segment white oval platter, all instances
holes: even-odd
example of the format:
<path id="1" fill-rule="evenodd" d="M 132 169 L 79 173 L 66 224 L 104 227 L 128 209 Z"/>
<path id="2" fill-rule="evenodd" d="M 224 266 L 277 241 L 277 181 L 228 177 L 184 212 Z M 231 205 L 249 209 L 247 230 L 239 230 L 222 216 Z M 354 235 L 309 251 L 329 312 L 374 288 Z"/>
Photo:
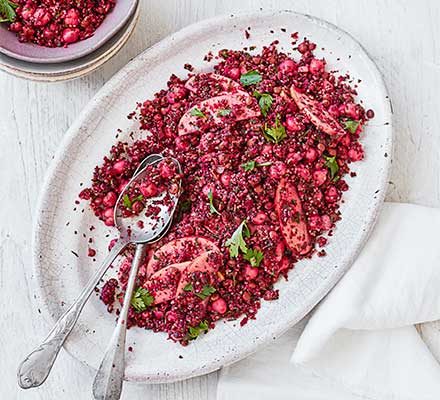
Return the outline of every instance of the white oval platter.
<path id="1" fill-rule="evenodd" d="M 375 117 L 366 129 L 362 140 L 366 154 L 365 160 L 354 165 L 357 177 L 349 180 L 350 190 L 345 193 L 341 219 L 326 249 L 328 256 L 300 262 L 289 274 L 289 281 L 279 281 L 280 297 L 277 301 L 263 302 L 256 319 L 241 327 L 237 321 L 219 322 L 214 330 L 185 347 L 166 339 L 166 335 L 135 328 L 128 331 L 128 346 L 133 346 L 133 352 L 127 352 L 126 380 L 155 383 L 175 381 L 207 373 L 239 360 L 272 341 L 307 314 L 337 282 L 348 269 L 367 239 L 382 205 L 388 180 L 392 142 L 391 107 L 381 75 L 365 51 L 351 36 L 332 25 L 316 18 L 287 11 L 273 11 L 234 16 L 226 16 L 200 22 L 176 33 L 147 50 L 132 61 L 110 80 L 86 107 L 67 133 L 49 170 L 40 201 L 34 233 L 34 265 L 32 273 L 36 299 L 45 319 L 51 325 L 75 298 L 105 255 L 109 240 L 116 233 L 98 222 L 85 204 L 74 205 L 81 188 L 89 184 L 94 166 L 100 163 L 114 142 L 117 128 L 123 130 L 118 139 L 130 140 L 129 133 L 137 130 L 137 123 L 125 118 L 134 108 L 137 101 L 143 101 L 165 86 L 171 73 L 186 77 L 185 63 L 191 63 L 198 72 L 213 68 L 202 59 L 209 50 L 214 53 L 223 48 L 241 49 L 254 44 L 257 51 L 274 40 L 279 39 L 281 49 L 291 51 L 290 34 L 297 31 L 318 44 L 317 55 L 324 56 L 331 68 L 361 80 L 358 93 L 365 106 L 375 111 Z M 97 297 L 93 295 L 85 308 L 75 329 L 65 344 L 66 351 L 93 369 L 99 365 L 115 323 L 115 316 L 108 313 Z M 93 247 L 98 250 L 95 263 L 87 255 L 88 239 L 92 235 L 94 239 Z M 251 39 L 245 39 L 244 30 L 250 27 Z M 97 228 L 92 232 L 88 231 L 91 225 Z"/>

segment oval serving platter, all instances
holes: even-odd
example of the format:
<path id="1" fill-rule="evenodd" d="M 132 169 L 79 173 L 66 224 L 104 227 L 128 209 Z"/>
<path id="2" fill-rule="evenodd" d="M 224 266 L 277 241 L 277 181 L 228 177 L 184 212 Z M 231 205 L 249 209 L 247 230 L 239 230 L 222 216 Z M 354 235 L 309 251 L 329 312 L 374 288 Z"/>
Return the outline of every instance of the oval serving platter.
<path id="1" fill-rule="evenodd" d="M 87 106 L 69 130 L 48 172 L 40 200 L 34 234 L 34 267 L 32 276 L 37 301 L 48 324 L 52 325 L 74 299 L 106 254 L 109 241 L 116 233 L 97 221 L 85 203 L 75 204 L 79 191 L 89 184 L 94 166 L 99 164 L 114 143 L 118 128 L 122 130 L 118 139 L 131 141 L 130 134 L 138 135 L 137 123 L 125 117 L 134 110 L 137 101 L 143 101 L 165 86 L 168 78 L 173 73 L 186 78 L 185 63 L 191 63 L 197 72 L 209 70 L 213 66 L 202 59 L 210 50 L 214 53 L 223 48 L 241 49 L 254 44 L 259 52 L 263 46 L 279 38 L 281 50 L 291 52 L 290 33 L 297 32 L 318 44 L 317 56 L 326 58 L 329 68 L 361 80 L 358 91 L 364 105 L 375 110 L 375 117 L 365 129 L 362 142 L 366 153 L 365 161 L 353 165 L 358 177 L 348 180 L 350 188 L 341 207 L 342 217 L 326 248 L 327 256 L 299 262 L 289 274 L 289 281 L 279 281 L 276 286 L 281 291 L 278 301 L 263 302 L 256 319 L 241 327 L 238 321 L 219 322 L 214 329 L 185 348 L 167 339 L 166 334 L 135 328 L 128 331 L 127 344 L 135 350 L 127 353 L 126 380 L 153 383 L 175 381 L 208 373 L 245 357 L 276 338 L 306 315 L 337 282 L 348 269 L 367 239 L 382 205 L 388 180 L 392 142 L 391 115 L 390 103 L 381 75 L 362 47 L 350 36 L 333 25 L 318 19 L 289 11 L 273 11 L 234 16 L 219 17 L 192 25 L 165 39 L 134 59 L 108 82 Z M 91 298 L 65 346 L 66 350 L 83 363 L 97 369 L 115 324 L 115 316 L 108 313 L 96 295 Z M 93 248 L 97 249 L 96 262 L 87 256 L 88 238 L 93 237 Z M 251 37 L 245 40 L 244 30 L 250 27 Z"/>

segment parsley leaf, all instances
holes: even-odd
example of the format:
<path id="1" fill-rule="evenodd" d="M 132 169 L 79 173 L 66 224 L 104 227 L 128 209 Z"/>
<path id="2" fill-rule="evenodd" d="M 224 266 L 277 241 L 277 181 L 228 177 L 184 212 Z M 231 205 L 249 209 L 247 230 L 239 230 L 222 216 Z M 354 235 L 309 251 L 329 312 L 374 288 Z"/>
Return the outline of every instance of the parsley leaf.
<path id="1" fill-rule="evenodd" d="M 336 175 L 339 170 L 339 166 L 336 160 L 336 158 L 335 156 L 331 157 L 323 155 L 326 161 L 325 166 L 329 169 L 331 178 L 333 181 Z"/>
<path id="2" fill-rule="evenodd" d="M 188 283 L 188 285 L 187 283 L 183 289 L 185 291 L 193 291 L 193 287 L 192 283 Z"/>
<path id="3" fill-rule="evenodd" d="M 201 292 L 195 294 L 199 297 L 199 298 L 203 300 L 210 296 L 211 295 L 216 292 L 216 289 L 213 287 L 209 285 L 204 285 L 201 291 Z"/>
<path id="4" fill-rule="evenodd" d="M 251 171 L 255 168 L 256 164 L 256 161 L 252 160 L 240 165 L 246 171 Z"/>
<path id="5" fill-rule="evenodd" d="M 258 101 L 259 106 L 263 116 L 266 116 L 273 103 L 273 97 L 268 93 L 261 93 L 255 90 L 253 93 L 254 97 L 256 97 Z"/>
<path id="6" fill-rule="evenodd" d="M 267 122 L 264 127 L 263 133 L 267 141 L 272 142 L 276 144 L 279 144 L 282 140 L 286 138 L 286 131 L 284 126 L 280 123 L 279 117 L 278 114 L 275 121 L 275 125 L 271 127 L 267 127 Z"/>
<path id="7" fill-rule="evenodd" d="M 126 194 L 125 194 L 122 199 L 125 207 L 131 209 L 134 202 L 135 203 L 137 201 L 141 201 L 145 198 L 144 197 L 142 194 L 135 197 L 136 198 L 130 199 L 129 196 Z"/>
<path id="8" fill-rule="evenodd" d="M 343 122 L 344 126 L 344 128 L 353 134 L 356 133 L 357 130 L 360 124 L 360 122 L 355 120 L 349 119 Z"/>
<path id="9" fill-rule="evenodd" d="M 14 22 L 16 15 L 15 9 L 18 7 L 18 4 L 11 2 L 13 1 L 7 0 L 0 0 L 0 23 L 3 22 Z"/>
<path id="10" fill-rule="evenodd" d="M 145 311 L 148 307 L 152 305 L 154 301 L 154 297 L 151 295 L 147 289 L 140 287 L 138 287 L 134 293 L 131 299 L 131 305 L 135 310 L 137 312 L 141 312 Z"/>
<path id="11" fill-rule="evenodd" d="M 191 109 L 190 114 L 191 116 L 195 116 L 203 118 L 206 118 L 206 116 L 199 108 L 195 107 Z"/>
<path id="12" fill-rule="evenodd" d="M 216 292 L 216 290 L 213 286 L 209 285 L 204 285 L 202 289 L 199 293 L 195 293 L 195 295 L 199 297 L 200 299 L 204 300 L 211 295 Z M 189 283 L 182 289 L 185 291 L 190 292 L 194 292 L 194 288 L 192 284 L 193 283 Z"/>
<path id="13" fill-rule="evenodd" d="M 220 213 L 216 208 L 213 203 L 213 194 L 211 189 L 210 189 L 207 196 L 208 196 L 210 212 L 212 214 L 216 214 L 220 215 Z"/>
<path id="14" fill-rule="evenodd" d="M 230 114 L 232 110 L 230 109 L 222 109 L 217 112 L 217 116 L 223 117 L 226 116 Z"/>
<path id="15" fill-rule="evenodd" d="M 249 229 L 246 224 L 246 220 L 243 220 L 242 222 L 235 231 L 232 235 L 230 239 L 225 242 L 225 246 L 229 248 L 230 256 L 234 258 L 238 257 L 239 250 L 246 254 L 248 250 L 244 237 L 250 238 L 250 233 Z"/>
<path id="16" fill-rule="evenodd" d="M 205 320 L 201 322 L 197 326 L 193 327 L 189 327 L 188 332 L 188 336 L 189 340 L 193 340 L 197 338 L 201 333 L 205 332 L 205 334 L 208 330 L 209 328 L 209 325 L 207 321 Z"/>
<path id="17" fill-rule="evenodd" d="M 123 201 L 124 206 L 127 208 L 131 208 L 132 204 L 132 203 L 128 195 L 126 194 L 125 194 L 122 199 Z"/>
<path id="18" fill-rule="evenodd" d="M 241 166 L 246 172 L 251 171 L 255 168 L 257 167 L 261 167 L 268 166 L 272 165 L 272 162 L 256 163 L 256 161 L 254 159 L 243 164 L 241 164 Z"/>
<path id="19" fill-rule="evenodd" d="M 184 212 L 188 211 L 191 207 L 192 205 L 192 201 L 190 199 L 186 199 L 188 200 L 183 201 L 180 205 L 179 211 L 183 213 Z"/>
<path id="20" fill-rule="evenodd" d="M 249 261 L 252 267 L 259 267 L 264 257 L 264 253 L 257 249 L 248 249 L 248 251 L 244 254 L 243 258 L 248 261 Z"/>
<path id="21" fill-rule="evenodd" d="M 251 70 L 241 75 L 240 80 L 240 81 L 243 86 L 247 86 L 259 83 L 262 79 L 262 77 L 258 72 L 254 70 Z"/>

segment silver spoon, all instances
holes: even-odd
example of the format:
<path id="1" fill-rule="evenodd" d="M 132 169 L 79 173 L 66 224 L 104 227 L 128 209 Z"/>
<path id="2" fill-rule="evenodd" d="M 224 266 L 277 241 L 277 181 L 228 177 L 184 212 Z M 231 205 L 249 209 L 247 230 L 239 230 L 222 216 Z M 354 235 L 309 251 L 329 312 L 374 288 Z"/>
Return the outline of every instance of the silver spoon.
<path id="1" fill-rule="evenodd" d="M 119 254 L 129 243 L 133 242 L 137 243 L 136 237 L 128 237 L 127 232 L 117 224 L 121 222 L 115 215 L 114 218 L 116 227 L 120 230 L 120 238 L 115 244 L 107 256 L 98 270 L 87 283 L 85 287 L 79 296 L 75 301 L 58 320 L 44 341 L 25 358 L 20 365 L 17 374 L 18 383 L 21 388 L 26 389 L 39 386 L 46 380 L 55 361 L 61 347 L 73 328 L 86 302 L 105 273 L 113 261 Z M 143 160 L 141 164 L 142 169 L 163 159 L 163 156 L 159 154 L 152 154 Z M 155 240 L 162 233 L 157 229 L 149 232 L 148 236 L 142 237 L 142 241 Z M 138 169 L 135 174 L 139 173 Z"/>
<path id="2" fill-rule="evenodd" d="M 115 329 L 95 378 L 93 385 L 93 395 L 96 400 L 119 400 L 121 394 L 125 369 L 126 322 L 137 275 L 138 269 L 144 257 L 146 245 L 138 242 L 132 264 L 126 289 L 122 308 Z M 179 181 L 179 189 L 177 195 L 171 195 L 174 205 L 169 215 L 164 217 L 164 225 L 166 230 L 170 224 L 179 199 L 180 191 L 180 178 Z M 144 177 L 147 171 L 142 171 L 136 174 L 133 179 L 126 187 Z M 180 175 L 181 173 L 181 167 L 177 160 L 170 158 L 174 163 Z M 134 232 L 137 236 L 143 233 Z"/>

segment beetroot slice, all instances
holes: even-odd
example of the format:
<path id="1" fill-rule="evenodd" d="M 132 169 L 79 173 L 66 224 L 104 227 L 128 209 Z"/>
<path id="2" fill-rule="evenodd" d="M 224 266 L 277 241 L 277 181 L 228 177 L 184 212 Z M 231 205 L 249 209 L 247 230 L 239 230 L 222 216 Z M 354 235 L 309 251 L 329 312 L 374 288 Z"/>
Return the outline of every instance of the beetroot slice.
<path id="1" fill-rule="evenodd" d="M 191 282 L 191 274 L 195 272 L 200 272 L 213 273 L 217 272 L 219 265 L 218 257 L 220 256 L 220 252 L 213 250 L 215 251 L 209 251 L 202 254 L 195 258 L 186 269 L 182 274 L 181 279 L 177 288 L 176 296 L 183 292 L 186 285 Z"/>
<path id="2" fill-rule="evenodd" d="M 191 260 L 187 262 L 172 264 L 154 273 L 144 285 L 153 296 L 155 305 L 171 300 L 175 297 L 177 288 L 180 281 L 182 272 L 191 264 Z"/>
<path id="3" fill-rule="evenodd" d="M 308 96 L 298 91 L 292 85 L 291 90 L 291 96 L 299 108 L 310 120 L 318 129 L 332 136 L 341 136 L 346 133 L 340 124 L 319 102 L 312 99 Z"/>
<path id="4" fill-rule="evenodd" d="M 203 129 L 206 126 L 211 127 L 219 124 L 223 121 L 238 121 L 260 116 L 260 110 L 256 100 L 247 93 L 242 91 L 238 91 L 232 94 L 226 94 L 210 98 L 201 102 L 187 111 L 182 117 L 178 125 L 178 132 L 180 136 L 196 132 Z M 204 115 L 193 115 L 195 110 L 199 111 Z"/>
<path id="5" fill-rule="evenodd" d="M 150 277 L 157 271 L 171 264 L 180 263 L 192 260 L 203 253 L 212 250 L 219 251 L 218 247 L 210 240 L 200 237 L 187 237 L 174 240 L 167 243 L 153 252 L 149 259 L 147 266 L 147 276 Z"/>
<path id="6" fill-rule="evenodd" d="M 287 245 L 295 253 L 303 255 L 308 253 L 311 249 L 310 238 L 307 225 L 300 200 L 295 186 L 287 181 L 283 178 L 278 185 L 275 198 L 275 205 L 279 220 L 281 230 Z"/>
<path id="7" fill-rule="evenodd" d="M 216 96 L 228 92 L 232 92 L 241 90 L 240 84 L 227 77 L 218 74 L 212 73 L 206 73 L 202 74 L 199 74 L 192 77 L 185 83 L 185 86 L 189 91 L 198 95 L 202 95 L 209 94 L 209 97 Z"/>

